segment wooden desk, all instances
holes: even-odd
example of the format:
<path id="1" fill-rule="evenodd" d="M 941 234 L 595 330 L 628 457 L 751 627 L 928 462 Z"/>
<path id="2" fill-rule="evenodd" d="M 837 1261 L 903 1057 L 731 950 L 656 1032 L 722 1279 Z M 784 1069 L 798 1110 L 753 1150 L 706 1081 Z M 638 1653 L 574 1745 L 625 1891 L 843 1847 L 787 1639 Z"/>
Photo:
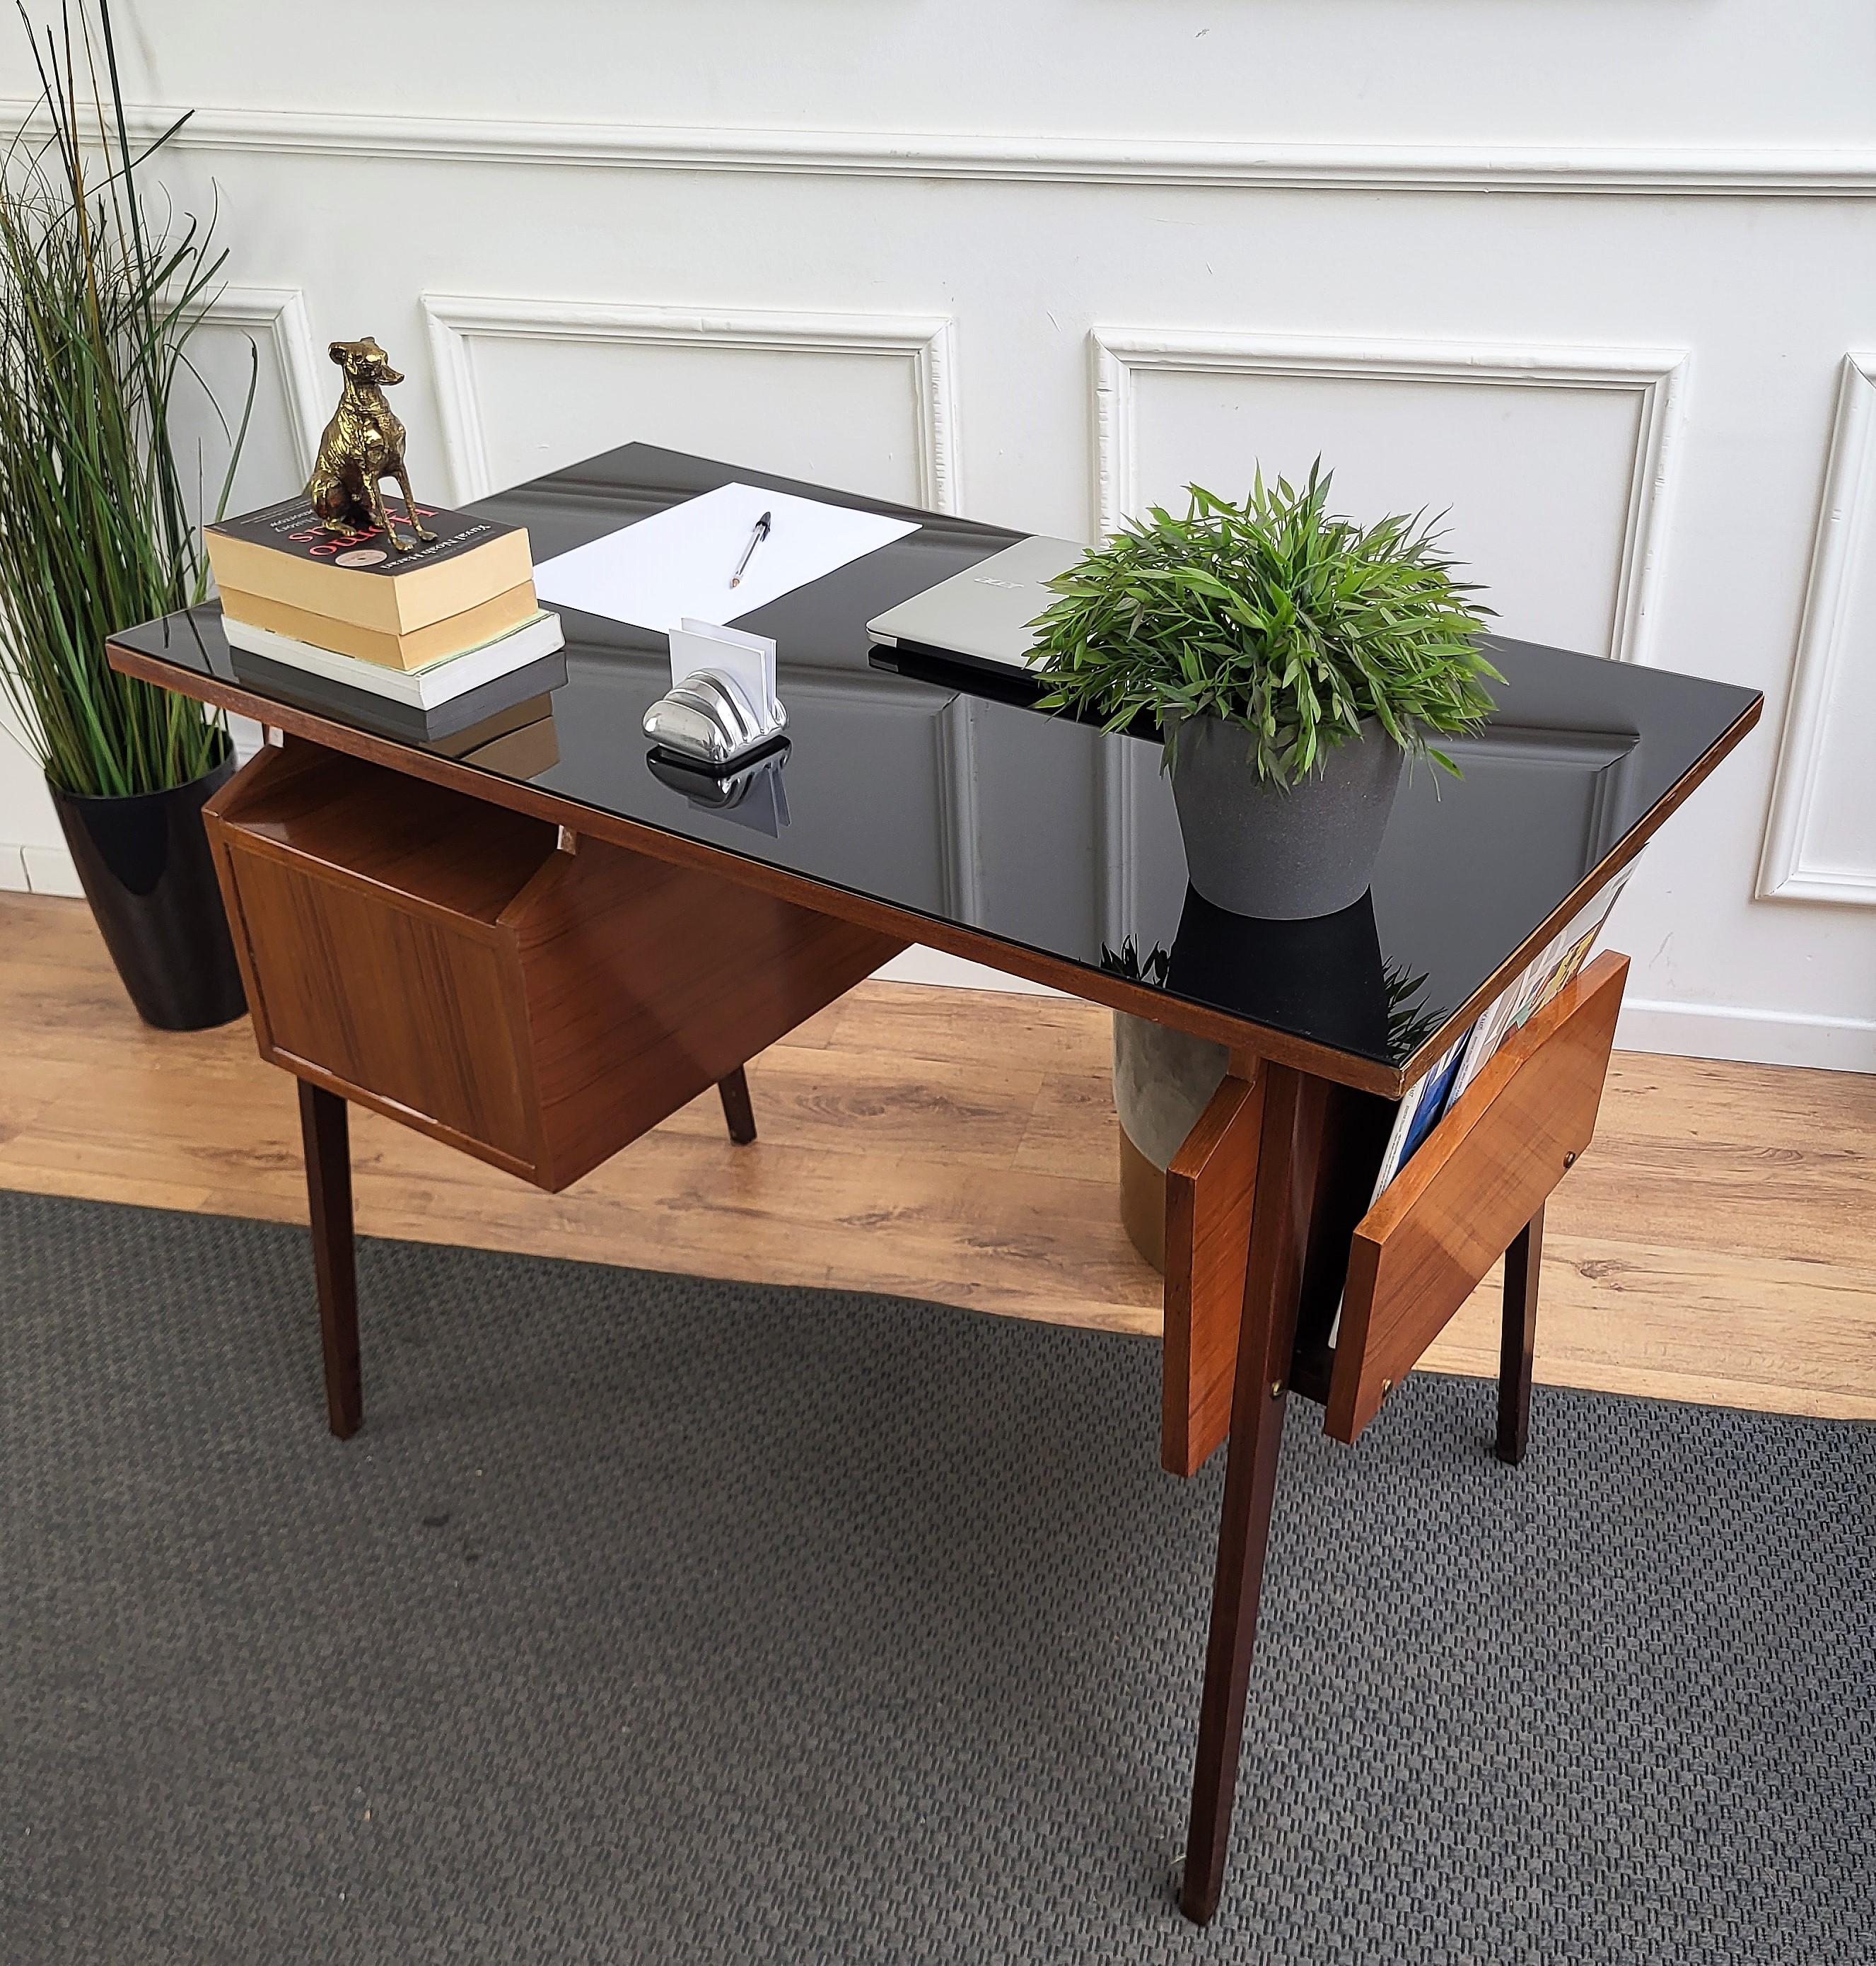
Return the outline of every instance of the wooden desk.
<path id="1" fill-rule="evenodd" d="M 1604 955 L 1501 1050 L 1376 1204 L 1367 1207 L 1392 1101 L 1413 1082 L 1581 901 L 1623 865 L 1758 719 L 1754 693 L 1508 643 L 1499 717 L 1463 754 L 1461 785 L 1409 784 L 1368 898 L 1325 924 L 1268 924 L 1223 917 L 1188 891 L 1153 746 L 963 693 L 943 674 L 884 675 L 869 657 L 863 624 L 885 608 L 1007 543 L 998 530 L 919 513 L 920 532 L 745 619 L 780 642 L 792 822 L 758 828 L 678 794 L 649 772 L 637 719 L 666 677 L 661 637 L 572 614 L 564 676 L 488 691 L 426 720 L 230 652 L 211 608 L 129 631 L 111 645 L 114 666 L 261 720 L 282 733 L 213 802 L 210 824 L 262 1052 L 298 1078 L 330 1427 L 343 1438 L 363 1420 L 347 1151 L 347 1101 L 366 1104 L 548 1190 L 565 1187 L 714 1082 L 734 1139 L 756 1139 L 743 1064 L 914 941 L 1223 1043 L 1230 1068 L 1168 1172 L 1162 1460 L 1185 1475 L 1230 1440 L 1181 1905 L 1203 1922 L 1219 1903 L 1281 1432 L 1291 1393 L 1324 1404 L 1329 1433 L 1352 1443 L 1499 1255 L 1508 1249 L 1499 1453 L 1523 1455 L 1544 1201 L 1591 1136 L 1627 965 Z M 841 500 L 819 488 L 633 445 L 486 502 L 530 527 L 541 559 L 730 478 Z"/>

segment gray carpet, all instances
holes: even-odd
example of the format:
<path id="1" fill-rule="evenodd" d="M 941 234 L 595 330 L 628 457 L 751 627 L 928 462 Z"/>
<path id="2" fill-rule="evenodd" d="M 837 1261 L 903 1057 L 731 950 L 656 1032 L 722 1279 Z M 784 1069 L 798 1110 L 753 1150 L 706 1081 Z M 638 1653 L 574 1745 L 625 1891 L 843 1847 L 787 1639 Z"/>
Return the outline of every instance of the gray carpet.
<path id="1" fill-rule="evenodd" d="M 1286 1441 L 1231 1880 L 1219 1922 L 1201 1935 L 1173 1911 L 1217 1497 L 1217 1471 L 1183 1485 L 1156 1470 L 1156 1347 L 883 1299 L 736 1286 L 421 1246 L 364 1246 L 368 1428 L 345 1446 L 324 1435 L 303 1236 L 282 1226 L 0 1195 L 0 1960 L 60 1962 L 797 1961 L 1806 1961 L 1871 1957 L 1876 1803 L 1871 1649 L 1876 1429 L 1541 1391 L 1525 1470 L 1489 1458 L 1490 1388 L 1459 1380 L 1413 1381 L 1354 1451 L 1326 1444 L 1301 1408 Z"/>

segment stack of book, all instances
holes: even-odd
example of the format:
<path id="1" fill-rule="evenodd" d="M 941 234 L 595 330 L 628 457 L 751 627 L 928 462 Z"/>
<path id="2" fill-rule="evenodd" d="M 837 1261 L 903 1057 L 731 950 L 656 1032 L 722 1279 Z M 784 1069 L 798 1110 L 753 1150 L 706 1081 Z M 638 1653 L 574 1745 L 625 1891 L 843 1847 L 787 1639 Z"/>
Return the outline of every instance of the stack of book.
<path id="1" fill-rule="evenodd" d="M 327 530 L 304 497 L 204 528 L 209 562 L 219 588 L 227 641 L 269 661 L 427 710 L 547 657 L 563 646 L 559 617 L 538 606 L 527 531 L 467 513 L 418 508 L 424 525 L 437 537 L 400 553 L 376 530 L 339 533 Z"/>

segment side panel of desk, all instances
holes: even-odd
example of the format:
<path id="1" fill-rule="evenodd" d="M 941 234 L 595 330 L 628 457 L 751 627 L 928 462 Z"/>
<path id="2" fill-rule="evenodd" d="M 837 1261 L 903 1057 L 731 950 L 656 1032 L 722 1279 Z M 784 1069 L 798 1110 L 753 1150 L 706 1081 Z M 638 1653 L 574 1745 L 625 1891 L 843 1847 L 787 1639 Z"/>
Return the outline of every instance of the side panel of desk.
<path id="1" fill-rule="evenodd" d="M 1334 1438 L 1352 1442 L 1549 1196 L 1592 1139 L 1626 977 L 1627 958 L 1606 951 L 1505 1043 L 1357 1225 L 1349 1251 L 1346 1298 L 1330 1383 L 1326 1429 Z"/>

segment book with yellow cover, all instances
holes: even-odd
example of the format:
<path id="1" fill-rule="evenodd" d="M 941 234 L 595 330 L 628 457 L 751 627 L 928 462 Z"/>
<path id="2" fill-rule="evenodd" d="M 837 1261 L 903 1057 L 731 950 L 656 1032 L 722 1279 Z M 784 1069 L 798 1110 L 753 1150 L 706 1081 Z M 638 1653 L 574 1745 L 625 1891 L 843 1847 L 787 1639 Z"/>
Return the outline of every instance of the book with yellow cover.
<path id="1" fill-rule="evenodd" d="M 437 538 L 399 553 L 386 543 L 376 528 L 337 533 L 326 529 L 303 495 L 250 514 L 205 527 L 203 537 L 218 587 L 381 633 L 401 637 L 459 615 L 533 580 L 532 560 L 526 530 L 474 514 L 419 506 L 417 514 Z"/>
<path id="2" fill-rule="evenodd" d="M 402 634 L 361 626 L 224 585 L 220 595 L 224 617 L 354 658 L 406 672 L 423 668 L 495 639 L 531 618 L 538 608 L 532 581 L 527 581 L 463 612 Z"/>

